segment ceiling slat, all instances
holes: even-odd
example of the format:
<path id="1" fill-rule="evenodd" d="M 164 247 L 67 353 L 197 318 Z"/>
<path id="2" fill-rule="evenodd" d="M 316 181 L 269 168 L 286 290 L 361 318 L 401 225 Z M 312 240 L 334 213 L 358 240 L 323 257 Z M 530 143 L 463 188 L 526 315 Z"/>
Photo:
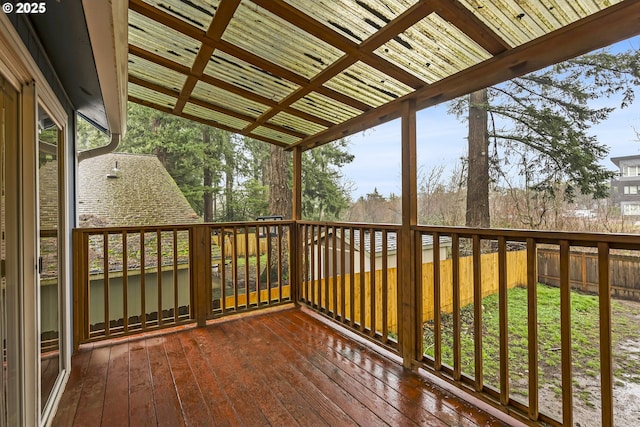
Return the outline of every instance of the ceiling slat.
<path id="1" fill-rule="evenodd" d="M 308 149 L 342 138 L 398 118 L 401 113 L 400 104 L 412 99 L 416 101 L 416 108 L 420 110 L 505 81 L 588 52 L 598 49 L 640 33 L 640 1 L 633 0 L 620 3 L 530 42 L 507 51 L 469 69 L 456 74 L 401 98 L 342 123 L 293 145 Z M 606 34 L 599 33 L 593 28 L 608 28 Z"/>
<path id="2" fill-rule="evenodd" d="M 237 0 L 129 0 L 132 33 L 129 44 L 131 101 L 281 146 L 297 146 L 308 149 L 399 117 L 403 102 L 411 100 L 421 109 L 547 66 L 640 33 L 640 0 L 457 0 Z"/>

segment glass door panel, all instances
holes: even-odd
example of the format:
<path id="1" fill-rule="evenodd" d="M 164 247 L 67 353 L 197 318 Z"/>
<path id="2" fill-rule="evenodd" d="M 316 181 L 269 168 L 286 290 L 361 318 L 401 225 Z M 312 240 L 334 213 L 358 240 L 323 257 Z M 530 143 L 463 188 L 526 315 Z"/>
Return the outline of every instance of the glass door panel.
<path id="1" fill-rule="evenodd" d="M 39 107 L 38 116 L 38 122 L 39 130 L 38 134 L 39 146 L 38 166 L 39 174 L 39 223 L 40 237 L 39 241 L 40 303 L 40 354 L 41 410 L 44 409 L 60 373 L 60 306 L 61 261 L 59 240 L 60 208 L 59 195 L 63 193 L 60 185 L 59 162 L 59 153 L 61 134 L 61 129 L 54 123 L 43 109 Z"/>

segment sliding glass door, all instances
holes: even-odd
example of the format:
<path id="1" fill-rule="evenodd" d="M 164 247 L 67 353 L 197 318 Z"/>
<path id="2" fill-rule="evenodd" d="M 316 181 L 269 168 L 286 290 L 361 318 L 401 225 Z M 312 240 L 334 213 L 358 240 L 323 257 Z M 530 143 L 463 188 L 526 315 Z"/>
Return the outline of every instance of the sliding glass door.
<path id="1" fill-rule="evenodd" d="M 39 273 L 40 357 L 40 376 L 41 410 L 44 411 L 61 371 L 60 344 L 61 282 L 63 247 L 60 243 L 60 218 L 61 196 L 64 192 L 60 185 L 60 152 L 62 131 L 43 108 L 38 107 L 38 157 L 39 193 Z"/>

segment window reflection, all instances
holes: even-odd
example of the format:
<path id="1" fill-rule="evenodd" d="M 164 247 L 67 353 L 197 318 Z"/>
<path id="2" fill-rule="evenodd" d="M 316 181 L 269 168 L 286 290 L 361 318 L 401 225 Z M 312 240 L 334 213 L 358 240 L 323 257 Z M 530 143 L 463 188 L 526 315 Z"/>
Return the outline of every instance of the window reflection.
<path id="1" fill-rule="evenodd" d="M 59 341 L 60 321 L 59 317 L 60 279 L 60 249 L 58 243 L 58 234 L 60 219 L 59 199 L 60 189 L 58 149 L 59 150 L 61 131 L 50 119 L 45 110 L 39 109 L 39 131 L 38 135 L 39 145 L 39 217 L 40 239 L 39 245 L 40 253 L 40 303 L 41 333 L 40 339 L 41 365 L 41 410 L 45 407 L 60 371 L 60 350 Z"/>

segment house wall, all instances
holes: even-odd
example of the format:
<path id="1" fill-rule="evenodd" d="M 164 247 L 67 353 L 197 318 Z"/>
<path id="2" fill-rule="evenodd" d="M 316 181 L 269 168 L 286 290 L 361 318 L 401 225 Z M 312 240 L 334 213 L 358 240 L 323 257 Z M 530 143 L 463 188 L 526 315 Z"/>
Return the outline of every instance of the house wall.
<path id="1" fill-rule="evenodd" d="M 90 325 L 95 325 L 105 321 L 104 290 L 104 278 L 98 277 L 90 280 L 90 292 L 89 296 L 90 304 Z M 124 299 L 123 286 L 123 277 L 119 276 L 109 278 L 109 320 L 117 320 L 123 319 L 123 303 Z M 140 274 L 130 274 L 127 278 L 127 317 L 140 316 L 142 307 L 141 278 Z M 157 272 L 145 274 L 145 310 L 147 314 L 157 312 L 158 302 Z M 171 269 L 162 271 L 162 310 L 169 310 L 174 308 L 174 271 Z M 190 305 L 190 297 L 189 286 L 190 282 L 188 269 L 180 269 L 177 273 L 178 307 Z"/>
<path id="2" fill-rule="evenodd" d="M 616 180 L 612 181 L 613 202 L 619 204 L 622 215 L 629 216 L 640 216 L 640 156 L 635 157 L 631 156 L 629 158 L 619 159 L 618 162 L 620 177 Z"/>

